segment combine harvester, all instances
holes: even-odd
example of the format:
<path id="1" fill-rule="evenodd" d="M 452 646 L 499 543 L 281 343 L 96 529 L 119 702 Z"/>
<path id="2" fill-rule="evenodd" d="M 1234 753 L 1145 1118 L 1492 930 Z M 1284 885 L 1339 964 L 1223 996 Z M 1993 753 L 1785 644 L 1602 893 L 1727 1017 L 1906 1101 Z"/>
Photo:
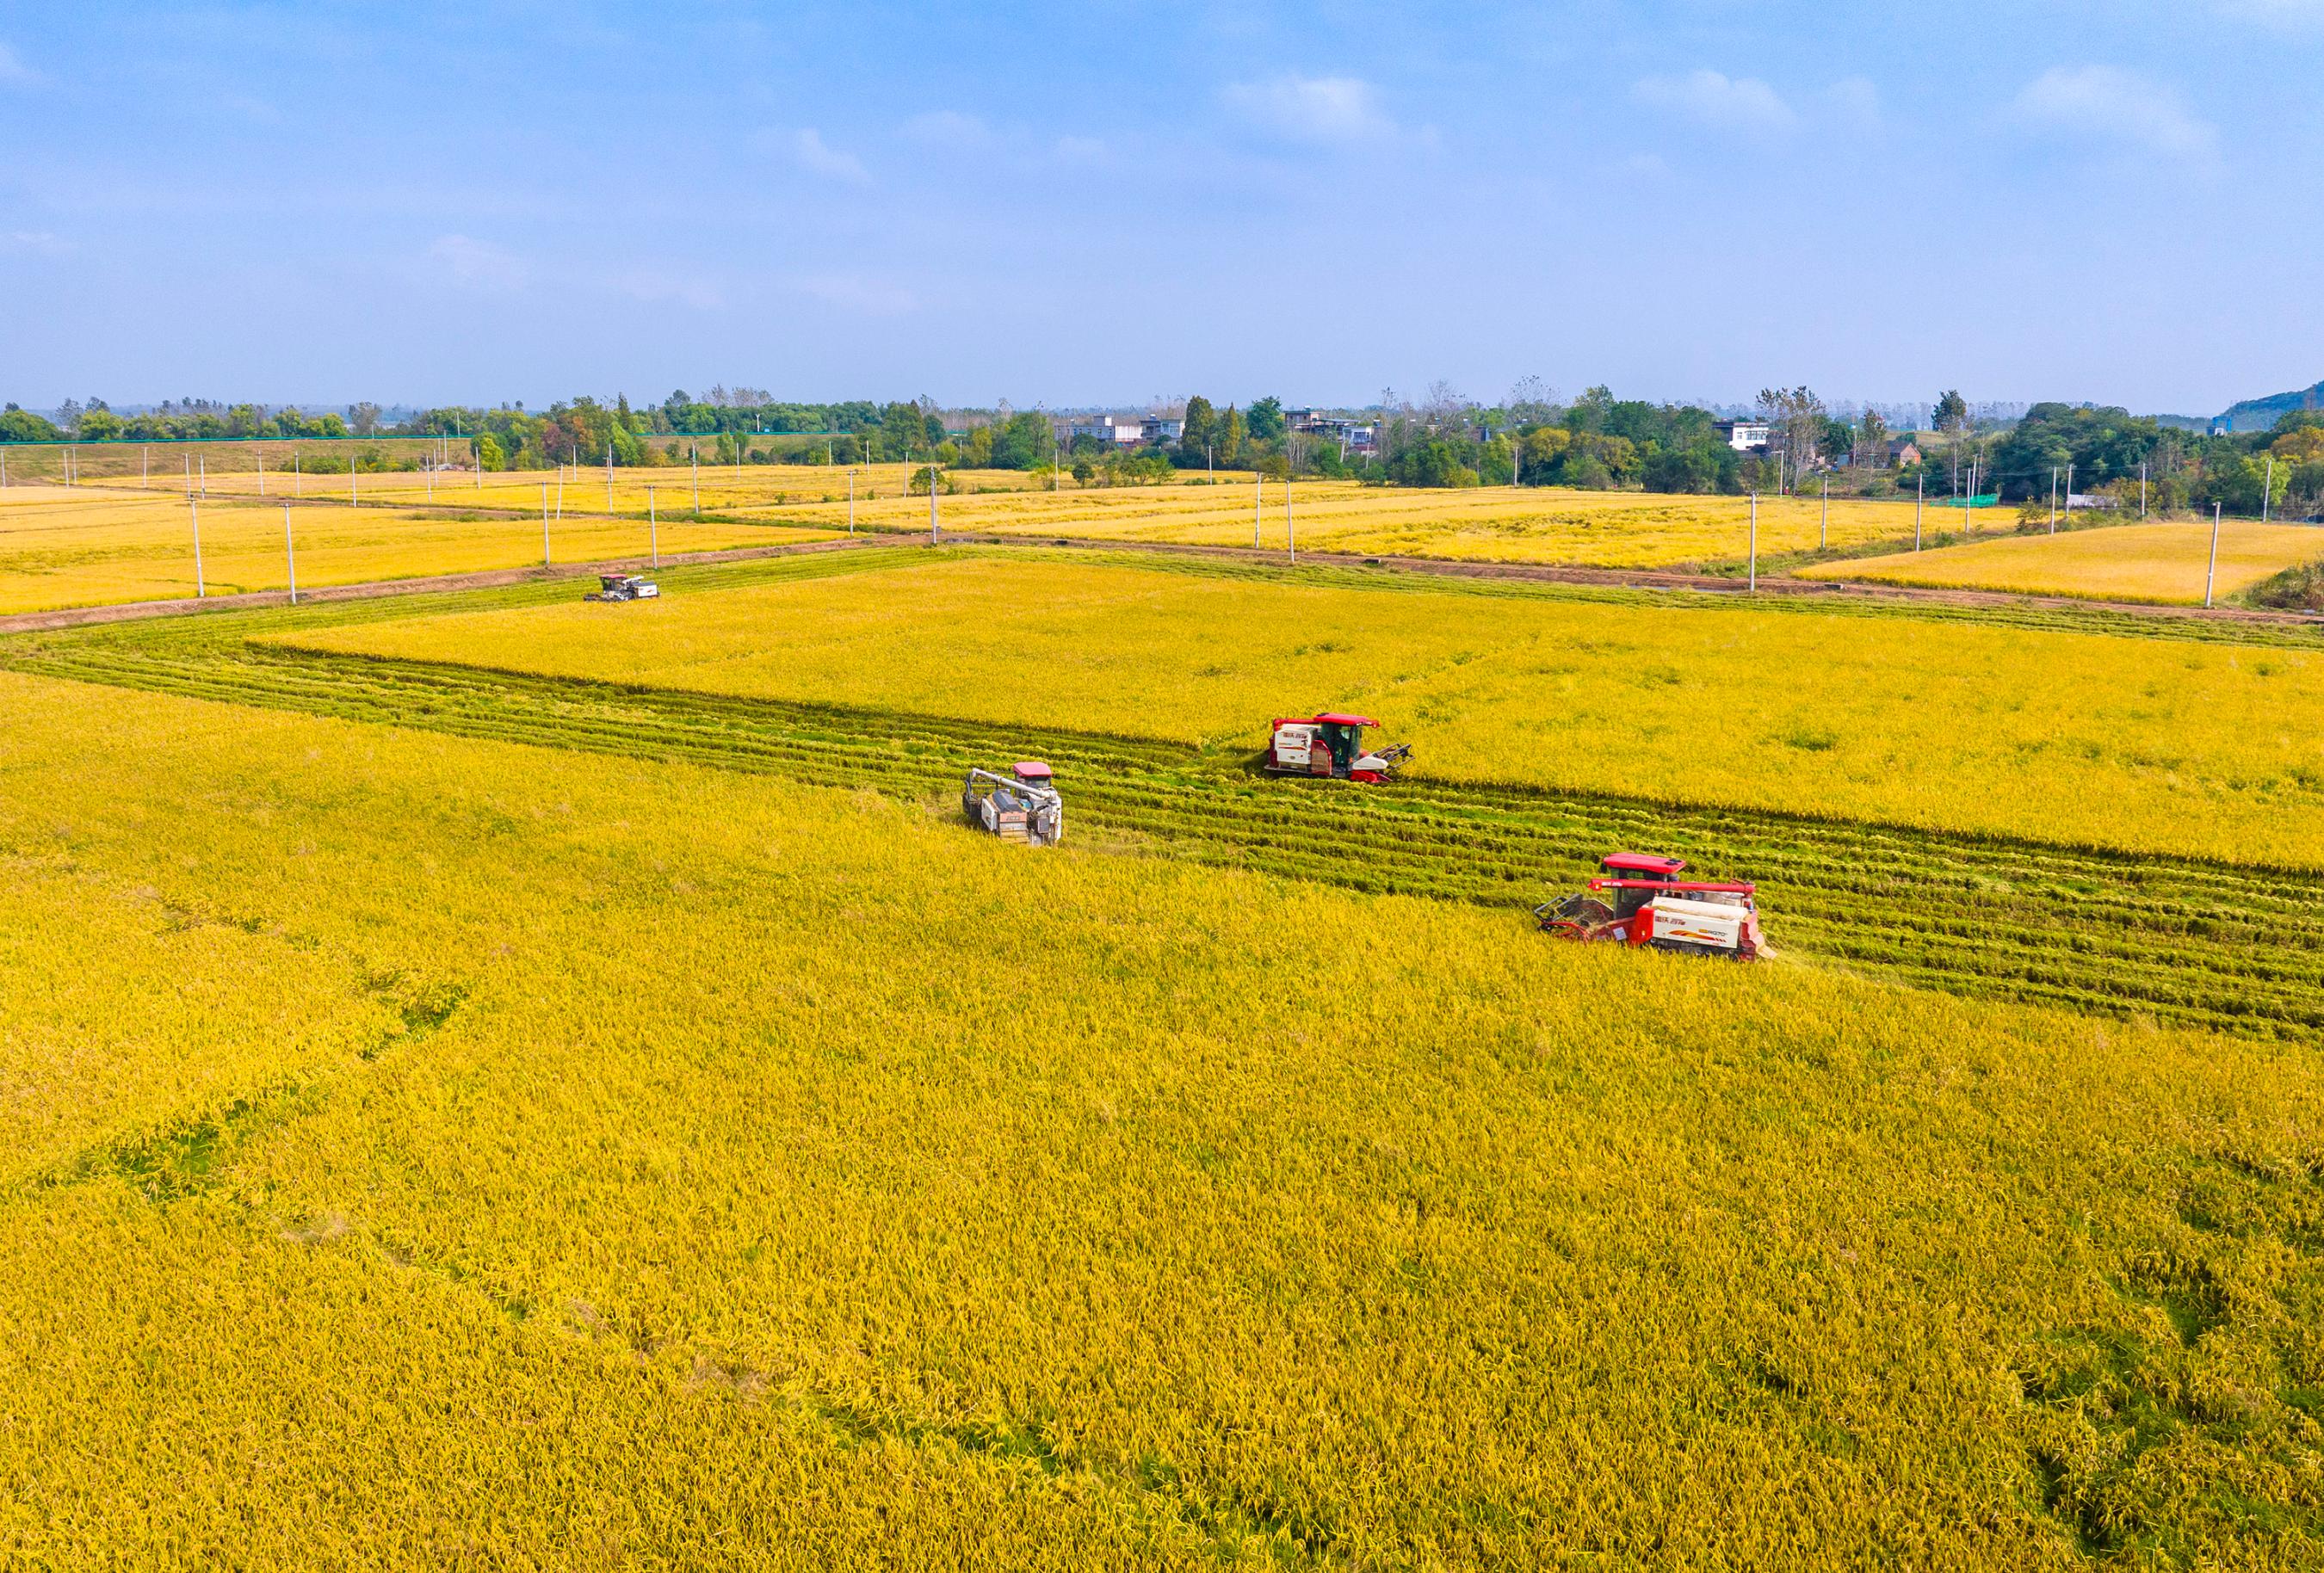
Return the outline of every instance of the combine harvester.
<path id="1" fill-rule="evenodd" d="M 1588 890 L 1535 909 L 1542 929 L 1561 938 L 1584 942 L 1614 942 L 1673 952 L 1754 961 L 1775 954 L 1764 937 L 1756 906 L 1756 887 L 1749 883 L 1687 882 L 1678 878 L 1687 866 L 1683 860 L 1623 852 L 1604 858 L 1600 877 L 1591 880 Z"/>
<path id="2" fill-rule="evenodd" d="M 659 598 L 659 593 L 657 583 L 639 575 L 624 574 L 600 574 L 601 590 L 585 594 L 584 601 L 613 603 Z"/>
<path id="3" fill-rule="evenodd" d="M 1036 847 L 1056 845 L 1063 838 L 1063 805 L 1049 766 L 1040 761 L 1019 761 L 1007 777 L 977 767 L 966 774 L 962 798 L 964 813 L 970 823 L 1004 840 Z"/>
<path id="4" fill-rule="evenodd" d="M 1263 765 L 1269 773 L 1326 777 L 1376 784 L 1388 780 L 1411 754 L 1411 746 L 1404 743 L 1369 751 L 1362 745 L 1362 731 L 1379 723 L 1371 718 L 1344 713 L 1325 713 L 1308 718 L 1277 718 L 1273 722 L 1270 745 Z"/>

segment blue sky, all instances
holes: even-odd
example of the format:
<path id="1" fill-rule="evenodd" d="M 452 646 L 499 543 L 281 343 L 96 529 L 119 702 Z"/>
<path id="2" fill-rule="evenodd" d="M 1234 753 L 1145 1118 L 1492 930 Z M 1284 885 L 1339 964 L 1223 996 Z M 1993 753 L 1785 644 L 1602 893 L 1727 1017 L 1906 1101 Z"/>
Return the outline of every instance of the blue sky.
<path id="1" fill-rule="evenodd" d="M 2318 325 L 2324 0 L 2073 0 L 1842 8 L 1784 0 L 1473 5 L 0 5 L 0 396 L 39 406 L 69 396 L 462 402 L 745 383 L 800 399 L 931 395 L 947 403 L 1137 403 L 1158 393 L 1355 403 L 1441 379 L 1489 400 L 1530 373 L 1569 393 L 1601 382 L 1629 396 L 1744 400 L 1764 384 L 1806 382 L 1833 400 L 2071 398 L 2193 414 L 2324 377 Z"/>

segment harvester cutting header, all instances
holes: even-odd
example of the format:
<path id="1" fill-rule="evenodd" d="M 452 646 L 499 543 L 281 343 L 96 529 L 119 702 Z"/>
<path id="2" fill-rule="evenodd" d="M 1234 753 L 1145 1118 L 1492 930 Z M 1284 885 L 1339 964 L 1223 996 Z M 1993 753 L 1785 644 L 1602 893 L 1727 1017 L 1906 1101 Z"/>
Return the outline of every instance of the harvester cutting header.
<path id="1" fill-rule="evenodd" d="M 1275 719 L 1264 768 L 1271 773 L 1338 778 L 1364 783 L 1386 782 L 1411 754 L 1410 744 L 1400 744 L 1368 750 L 1361 741 L 1364 731 L 1379 724 L 1370 717 L 1329 712 L 1309 718 Z"/>

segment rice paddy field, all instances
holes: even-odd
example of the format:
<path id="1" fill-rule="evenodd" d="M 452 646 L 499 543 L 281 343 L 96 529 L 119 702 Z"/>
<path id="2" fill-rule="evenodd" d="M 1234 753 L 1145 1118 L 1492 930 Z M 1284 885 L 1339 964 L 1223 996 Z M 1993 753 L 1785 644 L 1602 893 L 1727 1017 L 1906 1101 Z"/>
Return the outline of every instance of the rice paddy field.
<path id="1" fill-rule="evenodd" d="M 581 607 L 570 582 L 213 612 L 0 637 L 0 1561 L 31 1567 L 2312 1568 L 2324 1543 L 2324 857 L 2315 841 L 2312 631 L 2118 614 L 1688 596 L 1036 550 L 889 548 L 672 567 L 660 603 Z M 1526 912 L 1626 845 L 1757 882 L 1778 958 L 1753 967 L 1550 942 Z M 1267 715 L 1359 704 L 1421 746 L 1412 777 L 1376 790 L 1260 777 L 1248 764 Z M 1053 852 L 1008 846 L 959 823 L 961 770 L 1033 756 L 1057 765 L 1071 831 Z"/>
<path id="2" fill-rule="evenodd" d="M 286 588 L 293 564 L 302 588 L 536 566 L 544 562 L 542 519 L 516 513 L 302 498 L 292 503 L 220 493 L 207 499 L 20 486 L 0 492 L 0 613 Z M 832 532 L 678 515 L 653 521 L 571 512 L 556 519 L 552 503 L 549 560 L 568 562 L 650 557 L 655 548 L 672 554 L 829 539 Z"/>
<path id="3" fill-rule="evenodd" d="M 1416 750 L 1413 773 L 1429 780 L 1585 790 L 2113 847 L 2324 865 L 2324 738 L 2298 720 L 2324 705 L 2324 651 L 2208 648 L 2046 629 L 1616 603 L 1431 582 L 1408 589 L 1345 575 L 1287 583 L 1148 566 L 967 553 L 879 573 L 783 582 L 636 609 L 565 603 L 388 621 L 287 637 L 304 649 L 757 698 L 827 703 L 985 722 L 1092 730 L 1231 751 L 1257 751 L 1271 718 L 1338 707 L 1370 713 Z"/>
<path id="4" fill-rule="evenodd" d="M 908 467 L 779 465 L 603 470 L 296 476 L 249 467 L 208 474 L 190 494 L 179 476 L 152 484 L 0 487 L 0 613 L 194 594 L 194 510 L 203 518 L 203 584 L 213 593 L 284 585 L 281 504 L 292 502 L 303 583 L 324 584 L 504 568 L 540 563 L 541 513 L 552 518 L 551 558 L 567 563 L 643 555 L 655 530 L 671 554 L 858 533 L 922 534 L 929 526 L 927 497 L 908 495 Z M 1736 571 L 1750 556 L 1748 501 L 1528 488 L 1432 492 L 1303 481 L 1292 488 L 1298 547 L 1312 552 L 1635 569 Z M 1151 486 L 1045 486 L 1023 472 L 953 472 L 938 504 L 939 528 L 951 535 L 1290 549 L 1282 484 L 1231 474 Z M 1762 561 L 1913 538 L 1911 505 L 1838 500 L 1761 499 L 1757 540 Z"/>
<path id="5" fill-rule="evenodd" d="M 1812 566 L 1797 570 L 1800 576 L 1942 588 L 1963 588 L 2126 602 L 2201 604 L 2210 573 L 2211 528 L 2208 522 L 2161 522 L 2079 529 L 2054 535 L 2006 536 L 1929 550 Z M 2223 600 L 2287 568 L 2324 558 L 2324 531 L 2309 525 L 2236 520 L 2224 523 L 2219 533 L 2214 596 Z"/>

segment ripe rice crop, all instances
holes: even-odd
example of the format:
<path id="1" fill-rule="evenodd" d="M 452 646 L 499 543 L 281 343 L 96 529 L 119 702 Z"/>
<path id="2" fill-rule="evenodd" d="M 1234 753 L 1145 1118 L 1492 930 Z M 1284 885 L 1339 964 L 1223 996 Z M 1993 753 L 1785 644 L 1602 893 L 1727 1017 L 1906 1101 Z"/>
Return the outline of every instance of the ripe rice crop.
<path id="1" fill-rule="evenodd" d="M 2130 602 L 2200 604 L 2203 602 L 2212 535 L 2209 522 L 2163 522 L 2087 529 L 2052 535 L 2009 536 L 1926 551 L 1820 565 L 1798 570 L 1799 576 L 1945 588 L 1965 588 Z M 2221 601 L 2287 568 L 2324 557 L 2324 533 L 2312 526 L 2234 520 L 2220 527 L 2215 596 Z"/>
<path id="2" fill-rule="evenodd" d="M 295 986 L 329 1043 L 286 1038 L 280 1071 L 141 1106 L 89 1113 L 73 1158 L 50 1136 L 0 1200 L 0 1547 L 13 1561 L 331 1565 L 1211 1566 L 1222 1559 L 1400 1567 L 1610 1563 L 2081 1568 L 2091 1555 L 2273 1568 L 2308 1560 L 2323 1512 L 2314 1472 L 2314 1155 L 2324 1099 L 2306 1053 L 1942 998 L 1792 964 L 1745 970 L 1552 945 L 1500 914 L 1066 849 L 1033 857 L 882 798 L 733 774 L 449 738 L 0 674 L 12 726 L 0 786 L 0 856 L 111 897 L 0 908 L 0 1055 L 36 1099 L 78 1095 L 52 1064 L 103 990 L 134 993 L 159 961 L 118 914 L 178 913 L 249 940 L 251 1012 Z M 119 1018 L 120 1053 L 201 1045 L 211 998 L 154 990 Z M 76 956 L 88 987 L 56 1007 L 18 970 L 27 954 Z"/>
<path id="3" fill-rule="evenodd" d="M 1782 609 L 1608 603 L 1544 593 L 1484 594 L 1461 586 L 1374 588 L 974 555 L 884 571 L 675 597 L 647 610 L 564 604 L 329 629 L 283 636 L 301 648 L 1176 741 L 1194 747 L 1257 750 L 1268 718 L 1341 706 L 1377 714 L 1392 738 L 1416 743 L 1416 777 L 1581 790 L 2311 868 L 2324 867 L 2324 740 L 2293 720 L 2324 702 L 2324 656 L 1906 617 L 1873 619 Z"/>
<path id="4" fill-rule="evenodd" d="M 0 613 L 134 601 L 191 597 L 197 593 L 195 508 L 184 496 L 13 486 L 0 494 Z M 290 511 L 300 584 L 315 586 L 531 566 L 542 561 L 542 534 L 536 492 L 532 515 L 505 515 L 300 501 Z M 220 495 L 199 503 L 200 588 L 209 594 L 284 588 L 289 580 L 280 501 Z M 569 514 L 550 528 L 550 557 L 558 562 L 647 556 L 650 536 L 645 521 Z M 658 532 L 664 554 L 825 538 L 829 533 L 681 518 L 663 518 Z"/>
<path id="5" fill-rule="evenodd" d="M 1305 479 L 1292 486 L 1298 546 L 1312 551 L 1650 569 L 1741 564 L 1750 550 L 1748 500 L 1543 488 L 1412 489 Z M 1089 486 L 1010 471 L 951 471 L 938 508 L 942 527 L 960 533 L 1250 547 L 1257 511 L 1259 544 L 1277 552 L 1287 547 L 1283 483 L 1267 482 L 1263 501 L 1249 472 L 1154 485 Z M 501 509 L 535 506 L 540 484 L 562 485 L 567 510 L 644 515 L 649 485 L 663 512 L 691 508 L 696 479 L 684 466 L 613 471 L 610 485 L 604 469 L 438 476 L 433 483 L 408 474 L 309 481 L 334 498 L 358 485 L 363 496 L 419 505 L 427 496 Z M 848 518 L 846 466 L 704 465 L 698 482 L 704 511 L 844 529 Z M 1761 498 L 1759 548 L 1764 559 L 1813 550 L 1827 535 L 1834 550 L 1912 538 L 1910 502 L 1833 500 L 1827 531 L 1821 502 L 1813 498 Z M 927 493 L 905 494 L 911 466 L 883 465 L 856 469 L 858 528 L 914 533 L 927 529 Z M 250 491 L 252 474 L 211 482 Z"/>

